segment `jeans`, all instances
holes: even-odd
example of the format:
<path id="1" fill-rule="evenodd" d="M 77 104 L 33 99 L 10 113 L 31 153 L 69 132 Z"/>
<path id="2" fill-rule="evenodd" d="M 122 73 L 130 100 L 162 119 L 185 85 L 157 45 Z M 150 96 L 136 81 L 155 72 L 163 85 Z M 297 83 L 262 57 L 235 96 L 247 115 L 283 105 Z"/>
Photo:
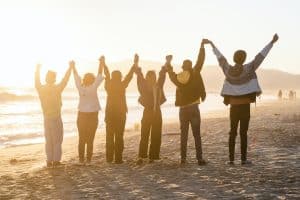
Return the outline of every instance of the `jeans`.
<path id="1" fill-rule="evenodd" d="M 230 121 L 231 129 L 229 135 L 229 157 L 230 161 L 234 161 L 235 147 L 235 142 L 237 134 L 238 125 L 240 124 L 240 134 L 241 154 L 241 160 L 246 162 L 247 158 L 247 133 L 249 125 L 250 117 L 250 104 L 242 104 L 240 105 L 231 105 L 230 110 Z"/>
<path id="2" fill-rule="evenodd" d="M 151 140 L 149 152 L 149 158 L 155 160 L 159 159 L 160 150 L 161 144 L 162 124 L 162 116 L 161 111 L 160 109 L 156 111 L 155 111 L 151 109 L 144 109 L 141 124 L 141 138 L 139 148 L 139 157 L 142 158 L 147 158 L 148 156 L 148 148 L 149 138 L 151 134 Z"/>
<path id="3" fill-rule="evenodd" d="M 62 120 L 60 115 L 59 117 L 55 118 L 44 118 L 44 124 L 45 144 L 46 154 L 47 158 L 47 162 L 59 161 L 61 160 L 62 152 L 63 132 L 63 125 Z"/>
<path id="4" fill-rule="evenodd" d="M 124 141 L 123 137 L 125 128 L 126 119 L 126 115 L 120 115 L 120 116 L 106 119 L 106 158 L 107 162 L 111 162 L 115 159 L 116 162 L 120 162 L 123 160 L 122 156 L 124 148 Z"/>
<path id="5" fill-rule="evenodd" d="M 196 154 L 197 161 L 198 160 L 202 160 L 202 148 L 200 130 L 200 126 L 201 122 L 200 113 L 198 106 L 198 104 L 195 104 L 184 107 L 180 107 L 179 114 L 180 121 L 181 135 L 181 159 L 184 160 L 186 159 L 187 149 L 188 134 L 189 130 L 189 126 L 191 123 L 191 126 L 195 142 Z"/>
<path id="6" fill-rule="evenodd" d="M 95 134 L 98 126 L 98 112 L 86 113 L 82 112 L 78 112 L 77 125 L 78 130 L 79 134 L 79 142 L 78 147 L 79 159 L 83 161 L 84 159 L 85 150 L 85 146 L 86 146 L 87 152 L 87 160 L 91 160 L 93 152 L 93 146 Z"/>

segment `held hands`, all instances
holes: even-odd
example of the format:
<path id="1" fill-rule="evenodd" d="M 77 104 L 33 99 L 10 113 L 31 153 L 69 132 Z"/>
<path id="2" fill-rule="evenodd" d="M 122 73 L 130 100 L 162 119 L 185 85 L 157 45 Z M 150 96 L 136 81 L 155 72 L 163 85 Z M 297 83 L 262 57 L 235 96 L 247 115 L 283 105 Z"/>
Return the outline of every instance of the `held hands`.
<path id="1" fill-rule="evenodd" d="M 278 34 L 276 33 L 273 37 L 271 43 L 273 44 L 277 42 L 279 38 Z"/>
<path id="2" fill-rule="evenodd" d="M 36 69 L 39 70 L 40 70 L 40 69 L 42 65 L 39 63 L 36 65 Z"/>
<path id="3" fill-rule="evenodd" d="M 75 61 L 73 60 L 72 59 L 69 63 L 69 67 L 72 69 L 76 68 L 75 67 Z"/>

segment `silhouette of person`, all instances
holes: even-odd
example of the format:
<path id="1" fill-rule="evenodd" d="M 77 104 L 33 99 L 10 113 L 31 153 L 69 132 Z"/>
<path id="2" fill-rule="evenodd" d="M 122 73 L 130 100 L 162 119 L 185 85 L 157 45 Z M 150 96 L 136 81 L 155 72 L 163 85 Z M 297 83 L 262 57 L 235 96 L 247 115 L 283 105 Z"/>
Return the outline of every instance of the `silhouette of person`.
<path id="1" fill-rule="evenodd" d="M 282 90 L 279 90 L 278 95 L 278 99 L 281 100 L 282 100 L 282 94 L 283 96 Z"/>
<path id="2" fill-rule="evenodd" d="M 261 89 L 258 83 L 257 78 L 256 71 L 263 61 L 273 46 L 273 44 L 278 40 L 278 36 L 279 35 L 275 34 L 271 42 L 256 56 L 254 60 L 247 64 L 243 64 L 246 60 L 246 52 L 243 50 L 239 50 L 234 53 L 233 59 L 235 63 L 232 67 L 225 58 L 211 41 L 209 42 L 212 46 L 215 54 L 226 78 L 224 82 L 221 94 L 224 98 L 224 104 L 226 105 L 230 104 L 230 123 L 231 129 L 229 135 L 229 164 L 234 164 L 235 142 L 237 134 L 238 124 L 240 124 L 241 152 L 241 164 L 250 164 L 251 162 L 247 160 L 247 133 L 249 125 L 250 117 L 250 103 L 256 102 L 256 96 L 259 96 L 261 93 Z"/>
<path id="3" fill-rule="evenodd" d="M 36 66 L 35 79 L 35 87 L 38 93 L 41 104 L 42 109 L 44 118 L 44 125 L 45 145 L 47 160 L 47 167 L 55 167 L 61 164 L 62 149 L 63 135 L 63 124 L 61 116 L 62 99 L 61 95 L 68 82 L 69 78 L 71 74 L 71 66 L 70 66 L 61 82 L 59 84 L 55 84 L 56 82 L 56 73 L 52 71 L 48 71 L 46 75 L 46 84 L 42 85 L 40 79 L 40 69 L 41 65 L 40 64 Z"/>
<path id="4" fill-rule="evenodd" d="M 205 53 L 204 44 L 208 41 L 202 40 L 200 51 L 198 55 L 198 59 L 194 68 L 192 65 L 192 61 L 188 60 L 183 61 L 182 69 L 183 71 L 177 74 L 173 72 L 173 68 L 170 63 L 167 67 L 168 73 L 170 79 L 176 87 L 176 96 L 175 105 L 179 107 L 179 115 L 181 134 L 181 163 L 186 164 L 187 145 L 189 126 L 191 124 L 193 134 L 195 142 L 196 152 L 196 156 L 199 165 L 203 165 L 207 163 L 202 156 L 202 149 L 200 129 L 201 120 L 200 117 L 200 113 L 198 105 L 202 99 L 203 102 L 206 97 L 206 93 L 203 81 L 200 72 L 203 66 L 204 61 L 205 57 Z"/>
<path id="5" fill-rule="evenodd" d="M 108 163 L 115 161 L 116 164 L 119 164 L 123 163 L 123 157 L 122 157 L 124 146 L 123 136 L 124 134 L 126 119 L 126 115 L 128 110 L 126 100 L 126 89 L 132 79 L 134 73 L 135 67 L 133 65 L 128 73 L 122 81 L 122 76 L 121 72 L 117 70 L 112 72 L 110 77 L 110 73 L 108 67 L 106 66 L 104 56 L 103 61 L 105 77 L 105 89 L 107 93 L 107 100 L 105 113 L 106 131 L 106 159 Z"/>
<path id="6" fill-rule="evenodd" d="M 137 164 L 142 164 L 144 158 L 149 158 L 149 163 L 159 159 L 160 149 L 161 145 L 162 123 L 162 115 L 160 107 L 166 100 L 163 88 L 165 82 L 166 72 L 166 67 L 164 66 L 160 69 L 158 80 L 156 80 L 156 76 L 155 71 L 148 71 L 145 78 L 140 67 L 136 70 L 137 78 L 137 83 L 139 94 L 140 92 L 139 102 L 144 108 L 141 123 L 141 138 L 139 148 L 139 158 Z M 171 56 L 167 56 L 166 64 L 170 63 L 172 58 Z M 136 55 L 136 61 L 135 65 L 138 66 L 138 55 Z M 148 151 L 149 136 L 151 143 L 150 142 L 149 154 Z"/>
<path id="7" fill-rule="evenodd" d="M 100 109 L 100 105 L 98 97 L 97 90 L 100 85 L 104 79 L 102 75 L 103 71 L 103 65 L 99 65 L 98 73 L 96 77 L 91 73 L 86 73 L 82 80 L 80 76 L 79 76 L 75 66 L 75 62 L 72 60 L 71 64 L 73 71 L 75 83 L 77 89 L 79 94 L 79 100 L 77 122 L 77 126 L 79 134 L 79 142 L 78 146 L 79 160 L 80 164 L 85 162 L 84 156 L 85 154 L 85 145 L 86 147 L 86 159 L 87 163 L 90 163 L 92 158 L 93 152 L 93 146 L 95 134 L 98 126 L 98 113 Z M 101 58 L 100 61 L 101 64 Z"/>

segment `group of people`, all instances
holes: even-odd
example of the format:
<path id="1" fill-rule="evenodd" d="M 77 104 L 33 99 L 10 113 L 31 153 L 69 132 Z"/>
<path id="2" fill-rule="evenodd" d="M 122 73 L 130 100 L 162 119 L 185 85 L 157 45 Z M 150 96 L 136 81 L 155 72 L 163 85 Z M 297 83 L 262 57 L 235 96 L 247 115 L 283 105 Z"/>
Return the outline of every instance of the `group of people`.
<path id="1" fill-rule="evenodd" d="M 256 97 L 262 93 L 257 79 L 256 71 L 278 38 L 276 33 L 273 38 L 261 52 L 249 63 L 245 64 L 247 54 L 243 49 L 235 52 L 233 57 L 234 65 L 230 65 L 226 59 L 217 48 L 213 42 L 207 39 L 202 40 L 197 60 L 194 67 L 191 60 L 183 60 L 181 73 L 175 73 L 171 64 L 172 55 L 166 56 L 166 60 L 157 77 L 155 71 L 147 71 L 145 76 L 139 64 L 139 56 L 135 55 L 132 67 L 123 79 L 122 72 L 117 70 L 110 72 L 103 55 L 99 60 L 98 74 L 87 73 L 81 78 L 76 69 L 74 60 L 69 63 L 69 68 L 61 82 L 56 85 L 56 72 L 48 71 L 46 75 L 46 84 L 41 84 L 40 77 L 40 65 L 37 66 L 35 77 L 35 86 L 38 92 L 44 117 L 45 144 L 48 167 L 54 167 L 61 164 L 63 133 L 63 125 L 61 117 L 62 100 L 61 95 L 68 82 L 72 71 L 74 76 L 75 84 L 79 94 L 77 125 L 79 136 L 78 152 L 80 163 L 90 163 L 92 159 L 94 139 L 98 124 L 98 114 L 100 107 L 97 91 L 101 83 L 105 80 L 104 87 L 107 94 L 105 113 L 106 133 L 106 162 L 119 164 L 123 163 L 124 135 L 126 116 L 128 110 L 126 100 L 126 90 L 135 73 L 137 80 L 137 85 L 140 96 L 138 101 L 144 108 L 141 123 L 141 134 L 137 164 L 147 161 L 151 162 L 160 159 L 160 152 L 162 132 L 162 119 L 161 106 L 167 100 L 164 91 L 164 84 L 167 74 L 176 88 L 176 95 L 175 106 L 179 107 L 179 116 L 181 135 L 181 164 L 186 163 L 188 133 L 190 124 L 194 138 L 197 160 L 199 165 L 204 165 L 208 162 L 203 158 L 201 136 L 200 131 L 201 119 L 198 105 L 205 100 L 206 96 L 205 86 L 201 74 L 205 58 L 205 45 L 211 46 L 225 77 L 221 94 L 224 98 L 224 105 L 230 104 L 229 160 L 229 164 L 234 164 L 235 144 L 239 123 L 240 125 L 241 149 L 241 164 L 248 164 L 247 155 L 247 134 L 250 117 L 250 104 L 256 101 Z"/>
<path id="2" fill-rule="evenodd" d="M 296 100 L 297 99 L 296 92 L 297 91 L 290 90 L 287 95 L 289 100 Z M 279 90 L 278 95 L 278 99 L 280 100 L 284 99 L 283 96 L 283 91 L 281 90 Z"/>

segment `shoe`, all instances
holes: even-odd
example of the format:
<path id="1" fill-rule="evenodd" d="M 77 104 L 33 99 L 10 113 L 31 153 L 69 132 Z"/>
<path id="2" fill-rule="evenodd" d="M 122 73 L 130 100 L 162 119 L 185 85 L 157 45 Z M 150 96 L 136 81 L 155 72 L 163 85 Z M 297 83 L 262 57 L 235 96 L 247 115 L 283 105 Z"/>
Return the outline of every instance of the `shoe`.
<path id="1" fill-rule="evenodd" d="M 46 163 L 47 168 L 52 168 L 53 166 L 53 162 L 51 161 L 47 161 L 47 165 Z"/>
<path id="2" fill-rule="evenodd" d="M 91 163 L 91 159 L 89 157 L 86 162 L 89 164 Z"/>
<path id="3" fill-rule="evenodd" d="M 234 161 L 230 161 L 226 162 L 226 164 L 230 165 L 234 165 Z"/>
<path id="4" fill-rule="evenodd" d="M 139 158 L 136 163 L 138 165 L 142 165 L 143 163 L 143 159 L 141 158 Z"/>
<path id="5" fill-rule="evenodd" d="M 82 164 L 84 164 L 84 159 L 79 159 L 79 163 Z"/>
<path id="6" fill-rule="evenodd" d="M 253 163 L 251 161 L 247 160 L 243 161 L 242 160 L 241 165 L 251 165 Z"/>
<path id="7" fill-rule="evenodd" d="M 208 162 L 203 159 L 200 160 L 198 160 L 198 165 L 201 166 L 208 164 L 206 163 Z"/>
<path id="8" fill-rule="evenodd" d="M 153 163 L 154 161 L 154 159 L 149 159 L 148 163 Z"/>
<path id="9" fill-rule="evenodd" d="M 180 161 L 181 164 L 186 164 L 186 162 L 187 164 L 186 159 L 181 159 L 181 163 Z"/>
<path id="10" fill-rule="evenodd" d="M 62 165 L 63 164 L 59 161 L 54 161 L 53 163 L 53 167 L 58 167 Z"/>
<path id="11" fill-rule="evenodd" d="M 115 161 L 115 164 L 122 164 L 123 162 L 123 160 L 119 160 Z"/>

